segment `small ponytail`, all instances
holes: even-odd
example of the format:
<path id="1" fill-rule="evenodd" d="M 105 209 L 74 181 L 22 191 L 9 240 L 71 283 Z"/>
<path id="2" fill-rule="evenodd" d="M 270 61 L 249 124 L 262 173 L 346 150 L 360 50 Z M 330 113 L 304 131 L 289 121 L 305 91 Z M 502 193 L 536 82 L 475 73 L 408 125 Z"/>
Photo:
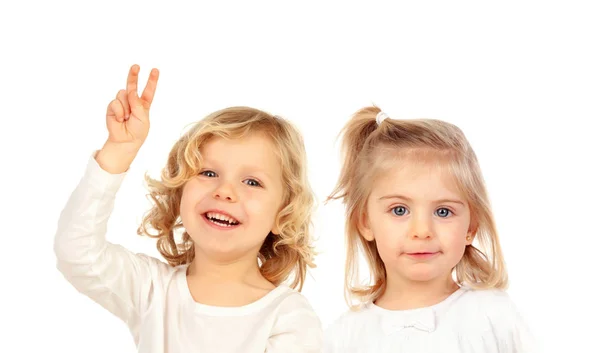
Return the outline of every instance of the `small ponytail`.
<path id="1" fill-rule="evenodd" d="M 347 253 L 346 255 L 345 298 L 348 304 L 353 307 L 352 298 L 359 297 L 361 301 L 380 296 L 385 289 L 386 279 L 386 273 L 385 266 L 378 252 L 375 241 L 367 241 L 360 233 L 358 226 L 361 216 L 365 211 L 369 188 L 364 184 L 371 178 L 360 170 L 374 170 L 368 157 L 374 133 L 378 128 L 377 116 L 382 111 L 377 107 L 366 107 L 356 112 L 341 132 L 342 138 L 342 152 L 343 164 L 340 176 L 336 186 L 327 200 L 342 199 L 347 211 L 346 218 Z M 358 285 L 359 247 L 363 249 L 368 262 L 373 285 L 363 286 Z"/>
<path id="2" fill-rule="evenodd" d="M 355 113 L 352 118 L 341 131 L 342 141 L 342 147 L 341 145 L 343 164 L 341 174 L 337 184 L 333 191 L 327 200 L 346 199 L 355 175 L 355 171 L 359 163 L 359 156 L 369 137 L 378 127 L 376 120 L 377 114 L 382 111 L 377 107 L 365 107 Z"/>

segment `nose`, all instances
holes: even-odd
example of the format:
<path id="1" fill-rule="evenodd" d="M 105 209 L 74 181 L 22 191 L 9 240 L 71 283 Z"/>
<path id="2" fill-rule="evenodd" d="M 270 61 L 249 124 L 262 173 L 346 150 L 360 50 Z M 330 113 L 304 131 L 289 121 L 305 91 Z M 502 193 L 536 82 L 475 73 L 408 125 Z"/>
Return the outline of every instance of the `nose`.
<path id="1" fill-rule="evenodd" d="M 410 237 L 416 239 L 427 239 L 432 237 L 433 235 L 432 229 L 431 218 L 426 216 L 414 216 L 412 220 L 410 232 Z"/>
<path id="2" fill-rule="evenodd" d="M 221 182 L 214 191 L 213 194 L 213 198 L 220 200 L 231 202 L 237 202 L 238 198 L 235 189 L 231 183 L 227 182 Z"/>

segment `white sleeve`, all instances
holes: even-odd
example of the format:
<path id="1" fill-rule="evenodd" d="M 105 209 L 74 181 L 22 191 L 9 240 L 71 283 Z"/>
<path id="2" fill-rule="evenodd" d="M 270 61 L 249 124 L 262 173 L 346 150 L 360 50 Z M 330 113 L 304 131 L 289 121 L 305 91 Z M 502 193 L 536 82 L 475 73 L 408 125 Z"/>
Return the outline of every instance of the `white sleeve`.
<path id="1" fill-rule="evenodd" d="M 270 336 L 265 353 L 322 353 L 323 332 L 320 320 L 307 301 L 304 297 L 298 294 L 293 297 L 300 299 L 293 302 L 298 307 L 279 316 L 276 321 Z"/>
<path id="2" fill-rule="evenodd" d="M 71 195 L 60 215 L 54 243 L 54 249 L 57 259 L 57 268 L 63 274 L 67 281 L 83 294 L 87 296 L 124 321 L 132 330 L 138 325 L 141 314 L 148 305 L 147 299 L 151 297 L 152 284 L 151 273 L 159 260 L 143 255 L 134 254 L 119 245 L 109 243 L 106 239 L 107 222 L 112 212 L 116 194 L 126 174 L 111 174 L 103 170 L 92 156 L 89 161 L 84 175 Z"/>
<path id="3" fill-rule="evenodd" d="M 538 343 L 533 334 L 527 322 L 521 314 L 517 307 L 510 297 L 506 293 L 502 293 L 500 301 L 492 324 L 494 328 L 495 334 L 498 339 L 498 345 L 500 353 L 535 353 L 539 352 L 539 348 Z"/>

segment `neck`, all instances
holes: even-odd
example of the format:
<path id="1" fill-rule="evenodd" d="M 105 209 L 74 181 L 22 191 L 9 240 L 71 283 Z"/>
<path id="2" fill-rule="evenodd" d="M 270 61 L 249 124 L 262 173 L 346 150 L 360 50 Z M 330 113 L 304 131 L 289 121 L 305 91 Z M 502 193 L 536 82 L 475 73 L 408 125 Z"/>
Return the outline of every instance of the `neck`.
<path id="1" fill-rule="evenodd" d="M 260 272 L 257 260 L 257 256 L 252 252 L 242 257 L 234 259 L 226 260 L 218 259 L 202 252 L 197 246 L 195 252 L 195 257 L 188 267 L 188 276 L 192 277 L 200 281 L 214 284 L 237 283 L 261 283 L 266 281 Z"/>
<path id="2" fill-rule="evenodd" d="M 451 273 L 447 276 L 443 276 L 427 281 L 414 281 L 398 275 L 393 275 L 388 271 L 385 291 L 376 301 L 376 305 L 389 310 L 405 310 L 426 307 L 434 305 L 442 301 L 460 288 L 452 279 Z"/>

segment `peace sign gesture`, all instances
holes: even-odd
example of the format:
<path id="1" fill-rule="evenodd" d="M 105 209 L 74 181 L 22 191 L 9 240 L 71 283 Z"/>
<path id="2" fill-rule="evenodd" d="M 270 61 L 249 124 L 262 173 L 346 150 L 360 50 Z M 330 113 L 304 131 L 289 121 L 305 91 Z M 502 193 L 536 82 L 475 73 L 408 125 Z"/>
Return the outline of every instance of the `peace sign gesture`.
<path id="1" fill-rule="evenodd" d="M 149 129 L 149 110 L 155 94 L 159 73 L 157 69 L 152 69 L 147 83 L 141 96 L 138 96 L 138 77 L 140 69 L 138 65 L 134 65 L 130 68 L 127 80 L 126 90 L 120 90 L 115 98 L 108 106 L 106 116 L 106 123 L 109 134 L 107 141 L 95 157 L 101 168 L 111 173 L 121 173 L 127 170 L 147 137 Z"/>
<path id="2" fill-rule="evenodd" d="M 140 98 L 138 95 L 138 77 L 140 69 L 138 65 L 134 65 L 130 68 L 127 80 L 126 90 L 120 90 L 115 98 L 108 106 L 106 116 L 106 123 L 109 134 L 108 141 L 112 143 L 128 145 L 128 149 L 139 149 L 144 142 L 148 134 L 149 128 L 149 110 L 155 94 L 159 73 L 157 69 L 152 69 L 148 81 Z"/>

